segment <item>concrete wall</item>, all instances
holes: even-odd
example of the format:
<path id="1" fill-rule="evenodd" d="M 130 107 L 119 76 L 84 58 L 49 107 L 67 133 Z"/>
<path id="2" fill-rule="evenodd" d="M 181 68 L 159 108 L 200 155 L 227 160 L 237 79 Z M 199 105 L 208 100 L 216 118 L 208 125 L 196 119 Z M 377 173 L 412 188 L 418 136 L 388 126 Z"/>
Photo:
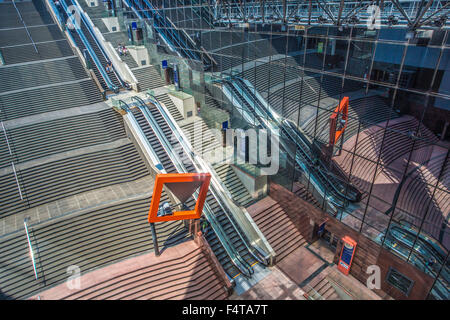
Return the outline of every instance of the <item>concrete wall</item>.
<path id="1" fill-rule="evenodd" d="M 94 7 L 99 5 L 100 4 L 100 0 L 84 0 L 87 4 L 90 7 Z"/>
<path id="2" fill-rule="evenodd" d="M 252 197 L 254 199 L 262 197 L 266 195 L 268 190 L 267 180 L 268 180 L 266 175 L 254 176 L 249 174 L 245 172 L 235 165 L 230 165 L 235 173 Z"/>
<path id="3" fill-rule="evenodd" d="M 143 46 L 127 46 L 127 48 L 129 52 L 138 65 L 139 66 L 143 66 L 150 65 L 150 58 L 147 49 Z"/>
<path id="4" fill-rule="evenodd" d="M 121 31 L 119 21 L 117 17 L 108 17 L 106 18 L 102 18 L 102 20 L 107 28 L 109 32 L 116 32 Z"/>
<path id="5" fill-rule="evenodd" d="M 197 114 L 197 112 L 194 97 L 188 94 L 181 92 L 171 92 L 168 94 L 171 99 L 185 120 L 192 119 L 192 121 Z"/>

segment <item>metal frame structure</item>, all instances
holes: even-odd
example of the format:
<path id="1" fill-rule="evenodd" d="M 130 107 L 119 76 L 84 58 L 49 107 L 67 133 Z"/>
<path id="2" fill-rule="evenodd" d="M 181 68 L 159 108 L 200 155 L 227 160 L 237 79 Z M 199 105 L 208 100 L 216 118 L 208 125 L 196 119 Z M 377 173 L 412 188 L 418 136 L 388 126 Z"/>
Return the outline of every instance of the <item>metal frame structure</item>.
<path id="1" fill-rule="evenodd" d="M 340 0 L 326 1 L 322 0 L 266 1 L 268 0 L 253 1 L 239 0 L 235 1 L 229 0 L 214 0 L 216 11 L 215 19 L 224 23 L 250 22 L 261 23 L 276 23 L 315 26 L 315 25 L 356 26 L 366 25 L 374 22 L 376 18 L 381 25 L 390 26 L 396 25 L 407 26 L 412 30 L 424 27 L 435 29 L 443 27 L 449 27 L 448 15 L 450 8 L 448 1 L 422 0 L 409 0 L 405 1 L 397 0 L 348 1 Z"/>

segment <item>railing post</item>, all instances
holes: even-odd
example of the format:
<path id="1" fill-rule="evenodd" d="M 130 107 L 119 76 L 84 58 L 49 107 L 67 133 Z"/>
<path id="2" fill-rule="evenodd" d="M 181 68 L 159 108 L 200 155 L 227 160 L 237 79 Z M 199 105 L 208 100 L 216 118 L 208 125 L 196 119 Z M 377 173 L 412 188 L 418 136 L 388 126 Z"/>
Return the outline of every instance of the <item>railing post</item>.
<path id="1" fill-rule="evenodd" d="M 29 219 L 28 217 L 24 219 L 24 225 L 26 233 L 29 249 L 30 255 L 32 262 L 34 272 L 35 276 L 35 279 L 38 280 L 38 278 L 35 261 L 34 256 L 34 254 L 30 238 L 28 230 L 27 221 Z"/>
<path id="2" fill-rule="evenodd" d="M 160 256 L 160 253 L 157 238 L 155 225 L 154 223 L 150 223 L 150 225 L 154 247 L 155 256 Z"/>

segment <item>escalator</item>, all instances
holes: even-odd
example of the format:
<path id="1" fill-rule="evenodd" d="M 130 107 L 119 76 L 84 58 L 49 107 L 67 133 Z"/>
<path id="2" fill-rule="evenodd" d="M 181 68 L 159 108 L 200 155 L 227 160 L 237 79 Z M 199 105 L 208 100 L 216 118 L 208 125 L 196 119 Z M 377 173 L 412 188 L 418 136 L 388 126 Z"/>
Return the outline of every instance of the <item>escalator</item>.
<path id="1" fill-rule="evenodd" d="M 211 185 L 205 203 L 203 215 L 208 224 L 207 231 L 205 236 L 217 258 L 230 278 L 235 278 L 241 274 L 247 278 L 251 277 L 254 272 L 253 267 L 257 262 L 267 266 L 264 255 L 250 244 L 247 238 L 229 212 L 212 184 Z M 155 159 L 155 166 L 163 173 L 207 172 L 199 169 L 192 159 L 192 151 L 187 151 L 174 139 L 169 137 L 176 137 L 171 121 L 159 103 L 152 99 L 152 104 L 148 104 L 137 97 L 133 97 L 134 102 L 127 107 L 127 111 L 132 117 L 149 143 Z M 195 204 L 195 200 L 191 199 L 187 204 L 191 209 Z"/>
<path id="2" fill-rule="evenodd" d="M 215 63 L 206 51 L 202 48 L 198 48 L 194 41 L 191 38 L 183 29 L 177 28 L 173 22 L 165 15 L 164 10 L 159 10 L 152 5 L 148 0 L 123 0 L 135 13 L 140 19 L 152 21 L 155 29 L 170 49 L 175 52 L 183 58 L 200 62 L 202 63 L 205 71 L 211 69 Z"/>
<path id="3" fill-rule="evenodd" d="M 309 142 L 295 125 L 289 121 L 281 119 L 270 107 L 251 85 L 248 81 L 238 78 L 233 78 L 224 82 L 225 86 L 225 93 L 233 103 L 237 103 L 239 109 L 243 110 L 243 118 L 251 122 L 257 121 L 259 126 L 268 130 L 275 134 L 278 128 L 281 132 L 279 141 L 281 146 L 287 153 L 289 149 L 286 142 L 281 136 L 285 136 L 296 145 L 296 163 L 302 172 L 303 184 L 312 184 L 316 192 L 312 192 L 318 199 L 321 203 L 325 198 L 326 210 L 336 214 L 338 210 L 342 210 L 351 211 L 355 209 L 355 204 L 361 200 L 361 193 L 353 186 L 338 178 L 328 170 L 325 164 L 311 151 L 312 147 Z"/>
<path id="4" fill-rule="evenodd" d="M 91 63 L 93 71 L 103 89 L 118 92 L 119 88 L 123 87 L 124 83 L 120 78 L 117 72 L 112 68 L 111 72 L 107 72 L 106 69 L 107 64 L 110 60 L 102 48 L 100 44 L 94 35 L 92 28 L 84 15 L 79 8 L 75 14 L 72 9 L 75 4 L 70 0 L 61 0 L 60 2 L 61 6 L 59 11 L 55 6 L 54 12 L 55 10 L 61 17 L 63 22 L 66 21 L 77 27 L 69 29 L 68 31 L 73 40 L 82 53 L 87 51 L 87 62 Z M 79 14 L 78 18 L 74 17 Z"/>
<path id="5" fill-rule="evenodd" d="M 424 272 L 435 278 L 439 275 L 431 292 L 434 299 L 444 300 L 448 300 L 450 287 L 449 282 L 450 272 L 450 264 L 446 259 L 448 254 L 444 248 L 435 240 L 421 233 L 417 238 L 418 230 L 408 222 L 396 222 L 392 221 L 389 228 L 386 233 L 381 236 L 385 237 L 384 242 L 384 246 L 404 259 L 409 259 L 410 262 Z"/>

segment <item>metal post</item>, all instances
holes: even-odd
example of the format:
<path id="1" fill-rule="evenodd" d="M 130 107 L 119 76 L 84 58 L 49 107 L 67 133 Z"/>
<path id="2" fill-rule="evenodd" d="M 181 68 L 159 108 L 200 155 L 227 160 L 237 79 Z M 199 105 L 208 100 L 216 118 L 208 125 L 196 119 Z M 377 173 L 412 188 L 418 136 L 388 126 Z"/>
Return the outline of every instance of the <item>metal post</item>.
<path id="1" fill-rule="evenodd" d="M 38 280 L 38 278 L 35 261 L 34 256 L 34 254 L 31 242 L 29 235 L 27 224 L 27 222 L 28 218 L 25 218 L 24 221 L 24 225 L 26 233 L 29 249 L 30 255 L 32 262 L 34 272 L 35 276 L 35 279 Z"/>
<path id="2" fill-rule="evenodd" d="M 157 237 L 156 232 L 155 225 L 154 223 L 150 223 L 151 233 L 152 231 L 152 236 L 154 247 L 155 256 L 160 256 L 160 253 L 158 245 Z"/>

